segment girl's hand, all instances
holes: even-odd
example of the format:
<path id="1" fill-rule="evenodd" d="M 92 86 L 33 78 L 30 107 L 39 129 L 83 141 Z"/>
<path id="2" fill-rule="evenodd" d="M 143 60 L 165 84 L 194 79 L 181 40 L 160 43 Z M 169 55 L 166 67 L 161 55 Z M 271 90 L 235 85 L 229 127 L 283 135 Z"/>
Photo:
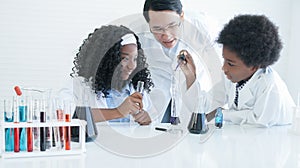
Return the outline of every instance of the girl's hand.
<path id="1" fill-rule="evenodd" d="M 124 116 L 125 116 L 129 114 L 133 114 L 137 111 L 141 110 L 143 108 L 142 97 L 141 93 L 136 92 L 126 98 L 123 102 L 118 108 L 117 106 L 117 110 Z"/>
<path id="2" fill-rule="evenodd" d="M 152 122 L 150 117 L 148 113 L 149 112 L 147 112 L 143 110 L 139 110 L 141 111 L 135 114 L 132 114 L 133 118 L 134 116 L 135 122 L 137 122 L 141 125 L 148 125 Z"/>

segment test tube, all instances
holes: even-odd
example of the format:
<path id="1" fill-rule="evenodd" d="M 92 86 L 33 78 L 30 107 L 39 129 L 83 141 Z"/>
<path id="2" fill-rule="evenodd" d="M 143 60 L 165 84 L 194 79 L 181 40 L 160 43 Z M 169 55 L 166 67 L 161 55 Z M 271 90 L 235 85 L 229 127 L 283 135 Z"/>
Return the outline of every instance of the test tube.
<path id="1" fill-rule="evenodd" d="M 33 128 L 31 127 L 27 127 L 27 150 L 28 152 L 32 152 L 33 150 Z M 27 104 L 28 106 L 27 121 L 28 123 L 32 123 L 33 117 L 33 101 L 30 99 Z"/>
<path id="2" fill-rule="evenodd" d="M 138 81 L 137 86 L 137 92 L 138 92 L 142 94 L 143 94 L 144 90 L 144 82 L 142 81 Z"/>
<path id="3" fill-rule="evenodd" d="M 6 152 L 10 152 L 14 151 L 14 129 L 12 128 L 5 128 L 5 150 Z M 4 110 L 4 121 L 7 122 L 13 122 L 13 112 L 12 105 L 10 100 L 4 100 Z"/>
<path id="4" fill-rule="evenodd" d="M 58 100 L 55 100 L 56 116 L 58 117 L 56 117 L 59 122 L 63 122 L 64 120 L 64 112 L 62 102 L 57 99 Z M 57 136 L 58 138 L 59 148 L 62 149 L 63 149 L 64 145 L 64 127 L 60 126 L 59 128 L 58 126 L 58 132 L 57 130 L 58 134 Z"/>
<path id="5" fill-rule="evenodd" d="M 71 150 L 71 127 L 69 126 L 65 126 L 65 150 Z M 65 122 L 71 122 L 71 107 L 70 103 L 66 102 L 64 104 L 65 109 L 64 107 L 65 115 Z"/>
<path id="6" fill-rule="evenodd" d="M 38 127 L 34 127 L 33 130 L 33 137 L 34 141 L 33 144 L 34 150 L 39 151 L 40 149 L 40 128 Z M 37 122 L 41 121 L 40 120 L 40 100 L 36 99 L 34 99 L 33 102 L 33 120 L 35 120 Z"/>
<path id="7" fill-rule="evenodd" d="M 14 152 L 19 152 L 20 150 L 20 145 L 19 132 L 19 128 L 14 128 Z M 15 98 L 17 99 L 13 98 L 13 109 L 14 119 L 14 123 L 18 124 L 19 122 L 19 114 L 18 107 L 17 98 Z"/>
<path id="8" fill-rule="evenodd" d="M 40 127 L 40 151 L 46 151 L 46 128 L 44 127 Z M 40 118 L 40 122 L 43 123 L 47 122 L 46 121 L 45 103 L 46 102 L 42 101 L 41 104 Z"/>
<path id="9" fill-rule="evenodd" d="M 143 81 L 139 81 L 138 80 L 137 85 L 136 91 L 142 94 L 143 96 L 144 88 L 144 82 Z M 133 116 L 130 116 L 130 124 L 134 125 L 135 122 L 133 121 L 135 120 Z M 134 113 L 135 114 L 137 114 L 141 111 L 139 110 Z"/>

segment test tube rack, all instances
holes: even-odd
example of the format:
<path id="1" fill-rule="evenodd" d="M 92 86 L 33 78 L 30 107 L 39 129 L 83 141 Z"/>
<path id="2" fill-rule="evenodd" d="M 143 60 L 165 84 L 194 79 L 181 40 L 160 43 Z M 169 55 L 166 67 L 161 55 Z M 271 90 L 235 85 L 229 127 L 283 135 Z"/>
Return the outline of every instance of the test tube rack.
<path id="1" fill-rule="evenodd" d="M 1 134 L 1 138 L 0 142 L 1 146 L 1 150 L 0 152 L 1 158 L 8 158 L 35 157 L 48 156 L 69 155 L 76 155 L 81 154 L 86 152 L 85 141 L 86 136 L 85 135 L 86 121 L 77 119 L 74 119 L 70 122 L 52 121 L 48 121 L 44 123 L 38 122 L 27 123 L 27 122 L 14 123 L 10 122 L 1 122 L 1 131 L 0 129 Z M 5 151 L 5 129 L 8 128 L 26 128 L 33 127 L 31 128 L 49 127 L 51 131 L 52 129 L 50 128 L 57 127 L 67 127 L 65 126 L 75 127 L 79 127 L 79 142 L 71 142 L 71 150 L 63 150 L 65 149 L 57 150 L 52 150 L 40 151 L 34 150 L 31 152 L 24 151 L 16 152 L 9 152 Z"/>

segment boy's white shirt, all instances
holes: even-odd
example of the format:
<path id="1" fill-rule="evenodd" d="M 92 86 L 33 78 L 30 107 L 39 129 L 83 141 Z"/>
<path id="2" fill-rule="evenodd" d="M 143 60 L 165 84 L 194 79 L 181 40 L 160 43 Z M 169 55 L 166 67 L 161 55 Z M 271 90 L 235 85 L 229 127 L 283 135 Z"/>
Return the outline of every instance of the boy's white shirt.
<path id="1" fill-rule="evenodd" d="M 238 103 L 238 107 L 234 104 L 235 92 L 235 84 L 228 80 L 227 79 L 225 84 L 226 92 L 226 97 L 228 104 L 228 109 L 224 110 L 224 119 L 228 121 L 232 122 L 236 124 L 252 124 L 263 127 L 269 127 L 275 125 L 283 125 L 292 123 L 293 109 L 295 104 L 290 94 L 286 85 L 282 80 L 278 74 L 270 66 L 265 69 L 258 69 L 248 82 L 244 86 L 239 92 Z"/>

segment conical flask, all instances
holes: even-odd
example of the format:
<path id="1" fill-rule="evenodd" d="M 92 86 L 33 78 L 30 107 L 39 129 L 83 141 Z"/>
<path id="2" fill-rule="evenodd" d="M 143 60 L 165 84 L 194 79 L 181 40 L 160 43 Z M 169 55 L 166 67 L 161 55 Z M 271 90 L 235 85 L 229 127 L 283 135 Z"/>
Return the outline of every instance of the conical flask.
<path id="1" fill-rule="evenodd" d="M 86 142 L 94 141 L 93 140 L 97 138 L 98 133 L 97 128 L 94 121 L 92 114 L 90 105 L 89 100 L 89 89 L 86 85 L 83 90 L 82 99 L 79 104 L 76 105 L 75 111 L 72 117 L 73 119 L 77 119 L 84 120 L 87 122 L 86 129 Z M 71 140 L 77 142 L 79 141 L 79 127 L 71 127 Z"/>
<path id="2" fill-rule="evenodd" d="M 195 134 L 203 134 L 207 132 L 208 131 L 208 127 L 206 123 L 206 116 L 204 111 L 205 99 L 203 95 L 200 95 L 198 99 L 198 105 L 195 111 L 195 112 L 192 113 L 188 127 L 189 132 Z"/>

